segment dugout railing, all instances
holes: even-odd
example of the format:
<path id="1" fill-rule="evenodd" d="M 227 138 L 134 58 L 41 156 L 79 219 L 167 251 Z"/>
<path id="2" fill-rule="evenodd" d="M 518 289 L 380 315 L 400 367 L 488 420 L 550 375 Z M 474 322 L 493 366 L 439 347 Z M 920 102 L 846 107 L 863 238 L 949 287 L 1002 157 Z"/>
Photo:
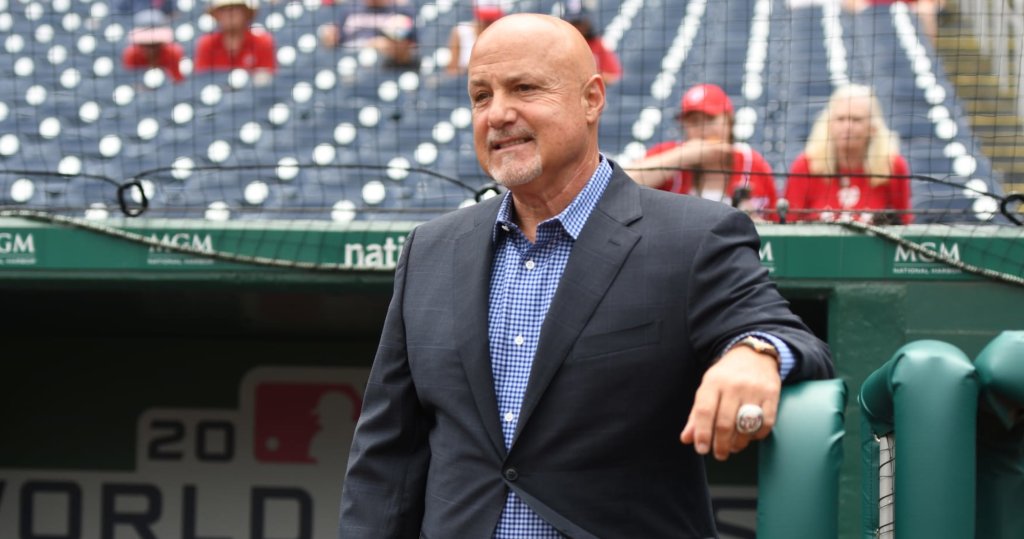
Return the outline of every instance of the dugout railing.
<path id="1" fill-rule="evenodd" d="M 847 397 L 846 385 L 841 379 L 805 382 L 785 387 L 780 401 L 776 424 L 771 435 L 760 445 L 758 469 L 758 506 L 757 537 L 768 539 L 800 537 L 838 537 L 839 484 L 843 458 L 844 414 Z"/>
<path id="2" fill-rule="evenodd" d="M 976 538 L 1006 539 L 1024 537 L 1024 513 L 1021 509 L 1021 502 L 1024 498 L 1024 331 L 1006 331 L 994 339 L 977 357 L 974 363 L 981 384 L 982 398 L 979 404 L 977 439 L 977 499 Z"/>
<path id="3" fill-rule="evenodd" d="M 988 344 L 973 364 L 958 347 L 932 339 L 912 342 L 900 348 L 890 360 L 870 375 L 860 389 L 859 400 L 865 426 L 862 430 L 862 486 L 864 502 L 862 537 L 913 539 L 960 538 L 1006 539 L 1024 535 L 1024 522 L 1018 505 L 1024 491 L 1024 348 L 1024 331 L 1006 331 Z"/>

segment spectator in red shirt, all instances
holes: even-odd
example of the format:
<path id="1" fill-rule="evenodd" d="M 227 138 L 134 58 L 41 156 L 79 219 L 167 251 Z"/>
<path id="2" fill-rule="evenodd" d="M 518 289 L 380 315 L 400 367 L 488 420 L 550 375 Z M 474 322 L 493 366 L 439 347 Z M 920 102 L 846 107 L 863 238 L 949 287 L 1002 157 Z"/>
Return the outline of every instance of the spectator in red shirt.
<path id="1" fill-rule="evenodd" d="M 195 53 L 195 72 L 211 71 L 222 71 L 240 68 L 256 73 L 269 75 L 276 71 L 275 43 L 272 35 L 262 30 L 253 30 L 251 26 L 258 8 L 258 0 L 211 0 L 209 11 L 218 23 L 218 30 L 204 35 L 198 41 Z"/>
<path id="2" fill-rule="evenodd" d="M 130 70 L 159 68 L 164 70 L 176 84 L 184 79 L 179 66 L 183 56 L 183 51 L 181 46 L 173 42 L 173 31 L 163 13 L 157 10 L 145 10 L 136 14 L 133 19 L 133 28 L 129 35 L 129 46 L 123 51 L 122 62 L 124 68 Z"/>
<path id="3" fill-rule="evenodd" d="M 848 221 L 855 220 L 879 224 L 910 223 L 913 216 L 908 213 L 910 197 L 909 167 L 898 151 L 898 136 L 888 129 L 882 116 L 881 107 L 871 88 L 852 84 L 837 89 L 814 123 L 803 153 L 791 165 L 786 191 L 794 220 Z"/>
<path id="4" fill-rule="evenodd" d="M 336 23 L 323 24 L 318 31 L 321 42 L 326 48 L 340 47 L 352 49 L 370 47 L 376 50 L 387 66 L 404 68 L 418 65 L 418 43 L 415 7 L 406 0 L 353 0 L 340 8 Z"/>
<path id="5" fill-rule="evenodd" d="M 854 13 L 858 13 L 872 6 L 890 6 L 898 1 L 906 4 L 911 12 L 916 13 L 922 31 L 934 44 L 937 38 L 939 14 L 945 9 L 946 0 L 843 0 L 842 3 L 845 9 Z"/>
<path id="6" fill-rule="evenodd" d="M 762 155 L 745 144 L 734 143 L 732 134 L 734 110 L 730 99 L 720 87 L 712 84 L 700 84 L 689 89 L 682 97 L 678 119 L 686 136 L 686 141 L 665 141 L 649 149 L 645 157 L 631 165 L 626 171 L 640 184 L 672 192 L 697 196 L 730 204 L 747 212 L 756 221 L 775 220 L 776 193 L 772 171 Z"/>
<path id="7" fill-rule="evenodd" d="M 504 16 L 504 11 L 497 5 L 479 5 L 474 8 L 474 21 L 466 21 L 457 23 L 450 32 L 449 41 L 450 60 L 446 68 L 446 72 L 451 75 L 455 75 L 466 72 L 468 65 L 471 51 L 478 35 L 495 21 Z"/>
<path id="8" fill-rule="evenodd" d="M 623 72 L 618 56 L 613 50 L 607 48 L 602 37 L 595 28 L 588 10 L 582 7 L 575 7 L 566 11 L 565 20 L 577 28 L 585 38 L 592 52 L 599 71 L 607 86 L 614 84 L 621 79 Z"/>

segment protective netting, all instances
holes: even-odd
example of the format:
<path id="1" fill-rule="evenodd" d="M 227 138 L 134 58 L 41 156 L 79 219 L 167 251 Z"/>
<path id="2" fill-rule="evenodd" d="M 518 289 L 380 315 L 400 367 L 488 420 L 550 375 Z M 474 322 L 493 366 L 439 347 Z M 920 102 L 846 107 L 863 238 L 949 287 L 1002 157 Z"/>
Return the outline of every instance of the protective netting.
<path id="1" fill-rule="evenodd" d="M 269 79 L 250 69 L 200 72 L 195 55 L 200 36 L 218 29 L 207 2 L 177 0 L 164 23 L 183 52 L 180 83 L 166 69 L 126 69 L 121 61 L 139 21 L 129 2 L 102 0 L 0 0 L 0 215 L 119 230 L 146 219 L 176 219 L 233 224 L 254 242 L 275 242 L 265 228 L 312 229 L 311 223 L 420 222 L 489 195 L 492 182 L 476 164 L 465 74 L 450 73 L 449 64 L 460 61 L 450 48 L 468 22 L 482 16 L 471 1 L 408 2 L 414 26 L 381 24 L 380 35 L 390 39 L 416 38 L 417 47 L 406 63 L 366 45 L 325 46 L 325 27 L 370 0 L 263 2 L 255 13 L 254 28 L 273 35 L 276 72 Z M 745 181 L 765 175 L 764 188 L 775 192 L 755 216 L 769 222 L 826 222 L 887 238 L 928 261 L 975 266 L 982 275 L 1018 283 L 1024 271 L 1024 255 L 1012 240 L 1020 239 L 1021 197 L 1012 194 L 1024 177 L 1024 154 L 1019 91 L 1024 13 L 1019 2 L 948 1 L 934 14 L 935 2 L 865 4 L 814 0 L 612 0 L 558 2 L 530 0 L 485 3 L 506 13 L 540 12 L 586 19 L 621 62 L 622 78 L 610 86 L 600 129 L 602 151 L 629 169 L 640 169 L 648 151 L 658 143 L 690 139 L 677 118 L 685 91 L 700 83 L 716 84 L 730 97 L 732 172 L 751 155 L 762 156 L 768 173 L 747 170 Z M 858 184 L 844 170 L 789 176 L 812 136 L 813 125 L 834 91 L 851 83 L 871 87 L 907 170 L 890 169 Z M 904 186 L 906 208 L 864 203 L 876 185 Z M 676 166 L 689 172 L 687 193 L 711 198 L 700 180 L 717 172 L 714 166 Z M 815 207 L 815 198 L 794 195 L 797 176 L 808 191 L 833 189 L 836 204 Z M 738 205 L 760 197 L 747 184 L 740 190 L 724 188 L 717 198 Z M 1002 238 L 969 258 L 963 254 L 974 238 Z M 288 261 L 287 249 L 267 244 L 270 259 Z"/>
<path id="2" fill-rule="evenodd" d="M 876 535 L 880 539 L 892 539 L 895 535 L 895 526 L 894 522 L 895 510 L 894 504 L 895 500 L 895 452 L 894 448 L 895 442 L 895 435 L 891 433 L 879 438 L 879 477 L 878 526 Z"/>

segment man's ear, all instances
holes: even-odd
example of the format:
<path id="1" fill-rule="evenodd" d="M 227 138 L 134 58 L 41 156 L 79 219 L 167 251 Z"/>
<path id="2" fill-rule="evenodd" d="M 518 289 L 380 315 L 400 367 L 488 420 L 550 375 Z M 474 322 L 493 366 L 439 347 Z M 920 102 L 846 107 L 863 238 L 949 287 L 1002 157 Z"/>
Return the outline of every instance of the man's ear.
<path id="1" fill-rule="evenodd" d="M 603 79 L 600 74 L 593 74 L 583 87 L 582 97 L 588 124 L 596 123 L 602 114 L 605 104 L 606 88 Z"/>

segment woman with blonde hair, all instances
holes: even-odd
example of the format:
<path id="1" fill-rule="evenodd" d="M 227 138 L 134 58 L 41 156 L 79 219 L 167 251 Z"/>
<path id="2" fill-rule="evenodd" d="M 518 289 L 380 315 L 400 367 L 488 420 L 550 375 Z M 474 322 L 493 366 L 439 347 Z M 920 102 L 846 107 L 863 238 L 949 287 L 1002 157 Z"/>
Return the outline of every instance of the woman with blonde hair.
<path id="1" fill-rule="evenodd" d="M 786 192 L 794 220 L 848 221 L 855 220 L 880 224 L 910 223 L 913 216 L 908 212 L 910 199 L 909 166 L 899 152 L 898 136 L 888 129 L 882 116 L 880 103 L 869 86 L 850 84 L 836 90 L 814 124 L 804 150 L 791 166 Z"/>

